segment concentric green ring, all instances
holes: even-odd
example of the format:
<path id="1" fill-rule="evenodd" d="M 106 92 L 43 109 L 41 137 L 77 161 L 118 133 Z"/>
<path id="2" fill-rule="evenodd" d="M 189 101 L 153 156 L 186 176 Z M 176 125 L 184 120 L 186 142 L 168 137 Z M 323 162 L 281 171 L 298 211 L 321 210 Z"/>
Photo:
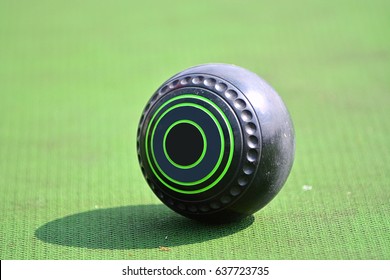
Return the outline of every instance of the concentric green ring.
<path id="1" fill-rule="evenodd" d="M 163 185 L 172 190 L 184 194 L 196 194 L 201 193 L 210 189 L 216 185 L 224 176 L 228 170 L 232 161 L 234 149 L 234 137 L 232 128 L 230 123 L 222 109 L 214 103 L 208 99 L 204 97 L 198 95 L 188 94 L 182 94 L 184 95 L 177 96 L 167 101 L 160 106 L 153 115 L 149 122 L 146 132 L 145 137 L 145 148 L 147 160 L 150 167 L 153 173 Z M 200 100 L 210 105 L 219 112 L 223 119 L 228 129 L 230 143 L 230 147 L 228 159 L 224 169 L 217 179 L 208 185 L 200 189 L 194 190 L 182 190 L 174 187 L 165 182 L 159 175 L 154 168 L 151 162 L 148 145 L 148 141 L 147 141 L 151 127 L 151 125 L 159 112 L 166 106 L 170 103 L 177 100 L 186 98 L 191 98 Z M 152 148 L 152 154 L 153 160 L 160 172 L 165 176 L 167 175 L 162 172 L 159 166 L 154 157 L 154 153 Z M 221 163 L 223 157 L 220 157 L 215 168 L 211 172 L 215 172 Z M 203 182 L 213 175 L 208 174 L 211 176 L 205 176 L 204 178 L 195 182 L 197 184 Z M 222 129 L 220 124 L 213 114 L 210 113 L 213 119 L 218 125 L 217 126 Z M 173 182 L 183 185 L 189 184 L 172 180 L 172 178 L 166 177 Z M 189 104 L 199 106 L 201 109 L 209 111 L 207 109 L 197 104 L 191 103 L 187 103 Z M 221 146 L 224 150 L 224 138 L 222 136 Z M 152 144 L 153 138 L 153 132 L 151 142 Z M 181 103 L 181 105 L 186 103 Z M 167 112 L 162 113 L 166 114 Z"/>
<path id="2" fill-rule="evenodd" d="M 192 168 L 196 166 L 201 162 L 204 157 L 206 153 L 207 147 L 207 138 L 203 130 L 196 122 L 190 120 L 186 120 L 184 119 L 175 122 L 169 126 L 164 135 L 163 142 L 163 147 L 164 153 L 169 162 L 176 167 L 182 169 L 188 169 Z M 188 165 L 182 165 L 178 164 L 172 160 L 167 151 L 166 146 L 166 139 L 171 129 L 177 125 L 182 123 L 186 123 L 192 125 L 197 128 L 200 133 L 202 137 L 203 143 L 203 149 L 201 154 L 197 160 L 193 163 Z"/>
<path id="3" fill-rule="evenodd" d="M 155 131 L 159 123 L 163 117 L 171 111 L 175 109 L 180 107 L 184 107 L 188 106 L 197 108 L 203 111 L 210 116 L 216 125 L 220 136 L 221 144 L 220 152 L 218 160 L 214 167 L 206 176 L 199 180 L 191 182 L 185 182 L 179 181 L 171 177 L 162 170 L 155 157 L 153 144 L 152 147 L 151 152 L 153 160 L 158 169 L 166 178 L 175 183 L 181 185 L 187 186 L 191 186 L 196 185 L 202 183 L 208 179 L 216 172 L 220 165 L 222 161 L 225 148 L 225 140 L 223 134 L 222 128 L 215 116 L 207 109 L 203 107 L 198 104 L 192 103 L 180 103 L 171 107 L 160 116 L 156 122 L 151 134 L 151 144 L 154 140 Z"/>

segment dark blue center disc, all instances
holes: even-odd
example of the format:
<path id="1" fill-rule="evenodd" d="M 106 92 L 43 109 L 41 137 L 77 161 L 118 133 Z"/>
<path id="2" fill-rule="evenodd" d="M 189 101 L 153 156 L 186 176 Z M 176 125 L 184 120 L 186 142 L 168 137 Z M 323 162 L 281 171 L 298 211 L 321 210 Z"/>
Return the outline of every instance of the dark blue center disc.
<path id="1" fill-rule="evenodd" d="M 231 164 L 234 153 L 234 147 L 235 136 L 228 118 L 219 105 L 214 101 L 199 95 L 180 92 L 177 96 L 173 95 L 161 100 L 157 105 L 149 121 L 145 135 L 145 149 L 150 168 L 158 180 L 170 190 L 181 193 L 194 194 L 203 192 L 210 189 L 224 178 Z"/>

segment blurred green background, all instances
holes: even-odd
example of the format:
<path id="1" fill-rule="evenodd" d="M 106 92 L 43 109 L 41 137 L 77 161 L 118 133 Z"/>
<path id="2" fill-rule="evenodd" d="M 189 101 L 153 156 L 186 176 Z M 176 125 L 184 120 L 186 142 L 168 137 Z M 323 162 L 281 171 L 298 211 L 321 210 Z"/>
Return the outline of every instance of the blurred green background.
<path id="1" fill-rule="evenodd" d="M 390 1 L 324 1 L 320 0 L 232 1 L 124 1 L 18 1 L 0 0 L 0 259 L 390 259 Z M 250 69 L 264 78 L 279 92 L 290 111 L 296 130 L 296 158 L 291 175 L 279 195 L 265 208 L 241 223 L 224 226 L 205 226 L 179 216 L 161 204 L 149 189 L 138 167 L 135 144 L 138 120 L 145 104 L 157 87 L 173 74 L 191 66 L 209 62 L 231 63 Z"/>

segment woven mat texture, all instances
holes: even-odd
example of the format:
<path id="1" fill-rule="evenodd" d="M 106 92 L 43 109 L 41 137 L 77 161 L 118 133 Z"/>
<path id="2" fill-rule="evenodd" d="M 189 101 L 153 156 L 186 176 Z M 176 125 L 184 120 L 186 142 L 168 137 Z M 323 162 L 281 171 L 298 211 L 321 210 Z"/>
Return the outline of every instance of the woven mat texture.
<path id="1" fill-rule="evenodd" d="M 390 2 L 385 0 L 355 1 L 337 0 L 257 1 L 202 1 L 124 1 L 120 0 L 100 1 L 19 1 L 1 0 L 0 8 L 0 259 L 390 259 Z M 139 117 L 148 99 L 164 80 L 184 68 L 208 62 L 234 63 L 258 73 L 280 93 L 292 116 L 296 132 L 296 158 L 290 177 L 282 190 L 272 202 L 252 217 L 232 225 L 205 226 L 183 218 L 162 205 L 149 189 L 138 166 L 135 141 Z"/>

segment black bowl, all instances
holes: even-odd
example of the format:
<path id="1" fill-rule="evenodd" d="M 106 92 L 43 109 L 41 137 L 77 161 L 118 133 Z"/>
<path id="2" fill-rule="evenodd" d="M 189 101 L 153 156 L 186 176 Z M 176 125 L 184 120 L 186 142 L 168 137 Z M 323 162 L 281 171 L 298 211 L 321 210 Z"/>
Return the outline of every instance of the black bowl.
<path id="1" fill-rule="evenodd" d="M 295 146 L 294 131 L 290 116 L 282 100 L 275 90 L 256 74 L 237 66 L 222 64 L 206 64 L 187 69 L 174 76 L 161 85 L 148 102 L 140 119 L 137 138 L 137 147 L 139 162 L 144 176 L 150 187 L 163 203 L 175 211 L 187 217 L 208 222 L 227 222 L 241 219 L 259 210 L 274 198 L 285 182 L 290 172 L 293 162 Z"/>

